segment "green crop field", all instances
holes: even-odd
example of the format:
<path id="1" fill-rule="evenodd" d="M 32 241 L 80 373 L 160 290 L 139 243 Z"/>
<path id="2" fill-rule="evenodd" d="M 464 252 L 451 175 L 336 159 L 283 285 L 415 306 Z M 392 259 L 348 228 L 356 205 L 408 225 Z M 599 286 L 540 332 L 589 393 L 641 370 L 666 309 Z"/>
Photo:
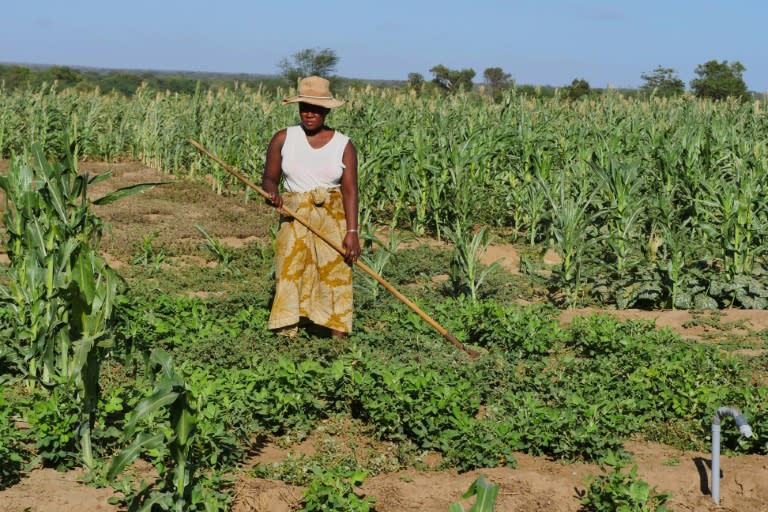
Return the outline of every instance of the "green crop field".
<path id="1" fill-rule="evenodd" d="M 365 261 L 481 356 L 470 359 L 370 278 L 355 274 L 356 330 L 343 344 L 303 330 L 295 340 L 277 336 L 266 329 L 272 286 L 271 216 L 257 230 L 263 237 L 242 247 L 230 247 L 199 218 L 195 238 L 164 243 L 150 229 L 115 252 L 123 264 L 110 266 L 101 251 L 110 230 L 94 209 L 136 201 L 135 192 L 162 193 L 164 185 L 129 185 L 95 198 L 90 190 L 111 177 L 81 172 L 77 162 L 139 161 L 180 183 L 205 183 L 214 198 L 236 198 L 247 208 L 267 208 L 188 142 L 196 140 L 258 183 L 268 142 L 275 130 L 298 121 L 294 109 L 280 105 L 282 95 L 241 87 L 181 95 L 141 90 L 132 96 L 42 89 L 0 93 L 0 158 L 11 160 L 0 182 L 3 193 L 3 246 L 9 263 L 0 267 L 0 488 L 15 486 L 28 467 L 84 468 L 92 486 L 110 486 L 128 510 L 227 510 L 234 506 L 234 483 L 245 478 L 271 479 L 302 486 L 301 510 L 391 510 L 356 490 L 368 477 L 419 467 L 426 452 L 441 455 L 440 469 L 470 470 L 516 466 L 515 453 L 605 465 L 609 469 L 574 503 L 586 511 L 610 511 L 625 498 L 635 510 L 664 510 L 669 496 L 648 486 L 634 471 L 624 443 L 641 438 L 687 450 L 707 451 L 711 414 L 724 405 L 742 408 L 756 434 L 748 439 L 724 427 L 722 448 L 729 454 L 768 456 L 768 361 L 765 331 L 710 344 L 690 340 L 650 322 L 626 321 L 599 312 L 561 325 L 558 314 L 573 308 L 717 311 L 729 308 L 764 310 L 768 304 L 766 253 L 768 246 L 768 120 L 765 103 L 711 102 L 685 96 L 674 99 L 626 99 L 617 93 L 573 102 L 564 98 L 532 99 L 512 90 L 494 101 L 476 94 L 439 95 L 371 88 L 347 91 L 347 105 L 332 112 L 328 123 L 351 136 L 360 154 L 361 231 L 368 245 Z M 331 423 L 390 447 L 384 452 L 364 457 L 331 450 L 272 464 L 247 465 L 248 456 L 267 440 L 290 444 Z M 494 242 L 514 244 L 522 254 L 520 275 L 481 262 L 482 253 Z M 153 477 L 133 477 L 137 459 L 153 466 Z M 472 488 L 478 500 L 494 488 L 479 479 Z M 449 244 L 404 244 L 414 238 L 443 240 Z M 559 263 L 549 266 L 542 258 L 546 250 L 556 251 Z M 726 329 L 711 312 L 711 327 Z"/>

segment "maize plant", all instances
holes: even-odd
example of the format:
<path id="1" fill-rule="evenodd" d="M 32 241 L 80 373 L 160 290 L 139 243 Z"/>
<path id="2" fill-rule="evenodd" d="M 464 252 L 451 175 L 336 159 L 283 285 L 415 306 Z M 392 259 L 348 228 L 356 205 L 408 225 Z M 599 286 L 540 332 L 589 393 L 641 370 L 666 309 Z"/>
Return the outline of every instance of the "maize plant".
<path id="1" fill-rule="evenodd" d="M 170 465 L 162 465 L 158 482 L 154 485 L 144 484 L 139 490 L 131 489 L 125 481 L 121 490 L 125 493 L 129 512 L 155 510 L 155 505 L 161 509 L 180 512 L 194 509 L 201 495 L 200 480 L 195 473 L 195 467 L 190 460 L 198 418 L 198 411 L 200 407 L 181 374 L 176 371 L 171 357 L 159 348 L 151 353 L 149 361 L 156 370 L 155 386 L 151 394 L 137 404 L 125 426 L 123 434 L 126 439 L 133 437 L 132 442 L 113 459 L 107 471 L 107 477 L 111 482 L 129 465 L 146 451 L 166 447 L 171 461 Z M 167 407 L 169 428 L 168 433 L 137 431 L 143 421 L 162 413 Z"/>
<path id="2" fill-rule="evenodd" d="M 453 229 L 447 228 L 446 232 L 449 240 L 454 244 L 454 252 L 450 267 L 450 276 L 454 289 L 458 293 L 465 293 L 474 301 L 478 300 L 480 288 L 487 278 L 501 266 L 498 262 L 494 262 L 487 266 L 481 265 L 481 259 L 491 242 L 489 230 L 486 226 L 481 227 L 476 233 L 471 234 L 457 222 Z"/>
<path id="3" fill-rule="evenodd" d="M 371 256 L 362 256 L 363 261 L 379 276 L 383 276 L 385 269 L 389 263 L 392 256 L 396 254 L 400 245 L 404 242 L 409 241 L 409 237 L 404 237 L 393 230 L 388 233 L 388 239 L 385 243 L 368 230 L 363 233 L 366 246 L 371 247 L 375 244 L 379 247 L 373 251 Z M 370 294 L 372 302 L 375 303 L 378 299 L 381 287 L 379 282 L 366 274 L 363 277 L 366 287 Z"/>
<path id="4" fill-rule="evenodd" d="M 554 248 L 563 261 L 556 273 L 559 279 L 559 284 L 564 294 L 563 301 L 570 307 L 574 307 L 583 291 L 585 284 L 584 271 L 593 256 L 591 249 L 600 238 L 594 227 L 601 213 L 591 209 L 595 192 L 584 189 L 572 190 L 562 177 L 553 183 L 554 191 L 549 193 L 549 187 L 543 184 L 547 190 L 547 197 L 550 207 L 550 216 L 549 224 Z"/>
<path id="5" fill-rule="evenodd" d="M 0 187 L 5 193 L 4 220 L 8 237 L 6 245 L 10 263 L 8 287 L 0 287 L 0 301 L 11 313 L 8 327 L 0 330 L 10 334 L 3 342 L 2 352 L 21 377 L 31 384 L 37 383 L 48 389 L 58 386 L 71 386 L 81 406 L 81 421 L 77 433 L 85 466 L 90 470 L 94 464 L 90 434 L 99 394 L 98 381 L 102 359 L 113 344 L 112 332 L 113 308 L 120 289 L 120 279 L 97 252 L 102 227 L 100 219 L 91 212 L 87 191 L 87 185 L 110 177 L 108 172 L 89 179 L 88 174 L 78 174 L 76 166 L 76 152 L 70 152 L 66 162 L 50 163 L 38 145 L 31 148 L 36 161 L 33 166 L 26 157 L 12 160 L 8 175 L 0 177 Z M 92 203 L 105 204 L 152 185 L 146 184 L 118 190 Z"/>
<path id="6" fill-rule="evenodd" d="M 457 221 L 464 227 L 479 225 L 507 228 L 533 245 L 563 245 L 566 225 L 551 223 L 565 214 L 589 228 L 573 248 L 584 242 L 597 256 L 568 262 L 550 284 L 574 286 L 569 301 L 600 297 L 627 306 L 640 299 L 635 290 L 671 290 L 664 274 L 677 284 L 701 283 L 710 299 L 723 304 L 742 301 L 726 290 L 738 280 L 760 283 L 766 262 L 764 184 L 768 170 L 768 125 L 759 104 L 701 101 L 690 97 L 638 99 L 611 92 L 579 103 L 557 98 L 531 98 L 512 87 L 495 101 L 470 93 L 444 95 L 368 87 L 344 91 L 345 107 L 334 110 L 329 124 L 349 135 L 359 149 L 360 221 L 439 237 Z M 195 138 L 230 163 L 255 176 L 261 173 L 270 136 L 279 129 L 297 122 L 296 111 L 279 103 L 286 91 L 272 92 L 240 86 L 187 94 L 155 93 L 141 86 L 131 98 L 91 92 L 58 91 L 52 86 L 10 93 L 0 88 L 0 156 L 23 152 L 32 140 L 45 140 L 47 150 L 62 154 L 72 136 L 90 159 L 133 158 L 175 175 L 210 176 L 214 189 L 222 193 L 234 180 L 208 161 L 187 142 Z M 653 261 L 643 258 L 652 229 L 674 229 L 682 225 L 705 251 L 693 266 L 666 259 L 678 251 L 661 247 Z M 579 197 L 560 196 L 558 179 L 570 190 L 597 191 L 579 221 Z M 655 306 L 690 303 L 675 291 L 675 298 L 657 291 L 643 296 Z"/>

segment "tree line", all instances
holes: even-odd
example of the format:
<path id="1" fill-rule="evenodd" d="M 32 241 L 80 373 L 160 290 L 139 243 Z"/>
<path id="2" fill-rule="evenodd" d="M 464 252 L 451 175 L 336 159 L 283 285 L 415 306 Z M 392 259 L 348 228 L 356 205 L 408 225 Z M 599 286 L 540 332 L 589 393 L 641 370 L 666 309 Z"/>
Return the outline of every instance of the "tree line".
<path id="1" fill-rule="evenodd" d="M 59 89 L 74 89 L 84 91 L 100 90 L 107 93 L 115 93 L 131 96 L 141 87 L 146 87 L 152 90 L 191 94 L 198 90 L 205 90 L 223 87 L 232 87 L 235 82 L 255 87 L 261 86 L 273 89 L 284 85 L 282 78 L 266 76 L 257 78 L 246 75 L 239 75 L 208 73 L 141 71 L 80 70 L 68 66 L 30 67 L 19 65 L 0 65 L 0 86 L 6 90 L 13 90 L 21 88 L 37 88 L 55 83 Z"/>
<path id="2" fill-rule="evenodd" d="M 697 66 L 694 72 L 698 77 L 690 82 L 691 91 L 698 97 L 720 100 L 730 97 L 741 99 L 748 99 L 752 98 L 743 79 L 743 72 L 747 69 L 738 61 L 733 62 L 712 60 Z M 298 78 L 303 76 L 316 75 L 333 78 L 340 57 L 331 49 L 303 49 L 290 58 L 284 58 L 279 64 L 281 75 L 289 83 L 295 83 Z M 407 83 L 410 88 L 418 90 L 430 85 L 452 92 L 461 90 L 468 91 L 473 90 L 476 73 L 473 68 L 451 69 L 441 63 L 430 68 L 432 79 L 428 82 L 421 73 L 413 72 L 408 74 Z M 641 94 L 667 97 L 685 93 L 685 84 L 678 76 L 675 69 L 660 65 L 652 71 L 641 74 L 643 82 L 637 92 Z M 493 96 L 516 85 L 511 75 L 500 67 L 490 67 L 483 71 L 483 90 Z M 576 78 L 565 88 L 567 97 L 575 99 L 594 93 L 587 81 L 582 78 Z"/>
<path id="3" fill-rule="evenodd" d="M 221 87 L 232 87 L 235 82 L 251 86 L 271 89 L 295 85 L 300 77 L 314 75 L 322 76 L 331 80 L 336 88 L 370 82 L 340 78 L 335 73 L 340 58 L 334 50 L 326 48 L 308 48 L 282 59 L 277 65 L 280 74 L 274 76 L 232 75 L 208 73 L 187 73 L 80 70 L 64 66 L 39 67 L 35 69 L 19 65 L 0 65 L 0 86 L 7 90 L 25 87 L 35 87 L 56 83 L 58 87 L 119 93 L 130 96 L 140 87 L 172 92 L 187 93 Z M 451 69 L 441 63 L 430 68 L 431 80 L 416 72 L 408 73 L 406 80 L 381 82 L 377 85 L 403 87 L 418 91 L 440 90 L 449 93 L 477 90 L 492 97 L 497 97 L 507 89 L 514 87 L 530 95 L 541 96 L 553 96 L 556 88 L 551 86 L 518 85 L 509 73 L 497 66 L 484 69 L 481 84 L 474 84 L 476 73 L 474 69 Z M 718 100 L 731 97 L 744 100 L 754 98 L 743 79 L 744 65 L 738 61 L 732 62 L 711 60 L 697 66 L 695 70 L 696 78 L 689 83 L 690 91 L 698 97 Z M 668 97 L 686 93 L 686 87 L 674 68 L 659 65 L 653 70 L 641 74 L 642 84 L 637 90 L 622 90 L 624 94 Z M 560 88 L 566 98 L 575 99 L 602 93 L 600 89 L 593 89 L 585 78 L 575 78 L 570 84 Z"/>
<path id="4" fill-rule="evenodd" d="M 753 98 L 743 79 L 743 73 L 746 69 L 739 61 L 733 62 L 712 60 L 695 67 L 696 78 L 690 82 L 691 92 L 698 97 L 719 100 L 731 97 L 744 100 Z M 641 74 L 642 84 L 636 92 L 643 95 L 669 97 L 683 94 L 686 90 L 684 82 L 678 77 L 675 69 L 659 65 L 653 71 Z M 448 90 L 471 90 L 474 85 L 472 81 L 476 72 L 472 69 L 452 70 L 443 65 L 437 65 L 429 70 L 433 77 L 431 82 Z M 483 87 L 492 96 L 515 85 L 511 75 L 498 66 L 484 69 L 483 76 Z M 564 87 L 566 96 L 575 99 L 594 93 L 588 81 L 582 78 L 575 78 L 570 85 Z M 415 88 L 422 87 L 425 81 L 423 75 L 411 72 L 408 77 L 409 84 Z"/>

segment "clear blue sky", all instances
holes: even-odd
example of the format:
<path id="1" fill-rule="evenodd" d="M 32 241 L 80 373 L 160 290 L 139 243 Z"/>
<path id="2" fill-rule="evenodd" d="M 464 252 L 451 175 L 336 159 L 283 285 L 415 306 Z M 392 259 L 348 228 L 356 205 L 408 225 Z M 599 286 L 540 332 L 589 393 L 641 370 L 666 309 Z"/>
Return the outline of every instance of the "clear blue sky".
<path id="1" fill-rule="evenodd" d="M 176 70 L 276 74 L 278 61 L 306 48 L 331 48 L 339 56 L 338 75 L 364 79 L 406 79 L 409 72 L 417 72 L 430 79 L 429 69 L 440 63 L 452 69 L 474 68 L 478 84 L 487 67 L 500 67 L 520 84 L 564 86 L 576 78 L 586 79 L 592 87 L 638 87 L 642 82 L 640 75 L 661 66 L 674 68 L 687 87 L 697 66 L 711 60 L 740 61 L 746 68 L 743 77 L 750 91 L 768 92 L 768 42 L 763 34 L 768 23 L 768 0 L 660 0 L 630 1 L 570 0 L 360 0 L 352 1 L 330 0 L 305 1 L 221 0 L 217 1 L 134 0 L 119 2 L 104 0 L 7 0 L 0 13 L 0 63 L 26 63 L 130 69 Z"/>

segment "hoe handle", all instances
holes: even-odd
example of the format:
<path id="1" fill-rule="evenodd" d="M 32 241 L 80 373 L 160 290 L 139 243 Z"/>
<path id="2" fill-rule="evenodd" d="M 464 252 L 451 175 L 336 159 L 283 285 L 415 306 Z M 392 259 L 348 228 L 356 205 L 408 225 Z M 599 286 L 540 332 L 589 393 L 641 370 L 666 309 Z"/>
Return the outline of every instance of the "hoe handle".
<path id="1" fill-rule="evenodd" d="M 433 319 L 366 264 L 360 261 L 354 261 L 356 265 L 379 283 L 393 295 L 416 313 L 452 344 L 472 357 L 478 357 L 479 352 L 467 347 L 445 328 Z M 254 190 L 266 199 L 270 199 L 270 195 L 236 169 L 220 159 L 196 141 L 190 140 L 191 144 L 204 154 L 216 162 L 225 170 L 235 177 L 248 187 Z M 281 211 L 297 221 L 341 254 L 345 255 L 345 250 L 336 242 L 317 230 L 304 219 L 298 216 L 288 208 L 282 206 Z"/>

